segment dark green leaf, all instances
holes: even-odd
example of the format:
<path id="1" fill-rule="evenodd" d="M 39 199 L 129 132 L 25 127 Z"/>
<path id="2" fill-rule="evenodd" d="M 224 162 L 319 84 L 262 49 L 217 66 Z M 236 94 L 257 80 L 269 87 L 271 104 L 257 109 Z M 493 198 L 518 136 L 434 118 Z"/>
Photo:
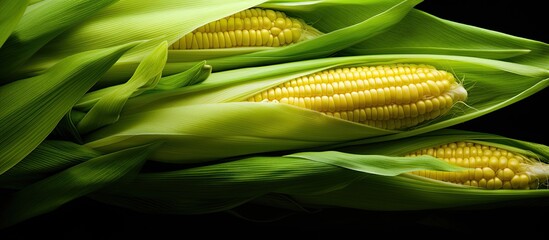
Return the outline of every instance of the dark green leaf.
<path id="1" fill-rule="evenodd" d="M 47 70 L 44 74 L 10 83 L 0 87 L 0 105 L 3 109 L 0 113 L 0 153 L 0 175 L 20 161 L 45 139 L 63 117 L 72 107 L 98 80 L 119 58 L 124 52 L 136 45 L 135 43 L 82 53 L 69 57 Z"/>
<path id="2" fill-rule="evenodd" d="M 72 167 L 26 187 L 10 196 L 4 198 L 5 202 L 0 211 L 1 218 L 0 221 L 0 228 L 4 228 L 41 214 L 47 213 L 72 200 L 86 195 L 110 185 L 123 181 L 127 181 L 137 174 L 143 164 L 146 160 L 148 155 L 156 145 L 145 145 L 97 157 Z"/>

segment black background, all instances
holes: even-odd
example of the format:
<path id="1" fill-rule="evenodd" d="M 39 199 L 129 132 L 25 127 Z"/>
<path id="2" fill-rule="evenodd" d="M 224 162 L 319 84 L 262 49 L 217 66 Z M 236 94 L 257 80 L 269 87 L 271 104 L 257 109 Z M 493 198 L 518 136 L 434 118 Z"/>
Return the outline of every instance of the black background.
<path id="1" fill-rule="evenodd" d="M 471 211 L 438 210 L 415 212 L 383 212 L 361 211 L 349 209 L 327 209 L 319 212 L 294 214 L 276 221 L 257 222 L 236 217 L 227 213 L 219 213 L 195 216 L 173 216 L 141 214 L 98 203 L 87 199 L 79 199 L 63 206 L 53 212 L 42 215 L 5 230 L 0 234 L 0 239 L 28 239 L 32 236 L 62 239 L 112 239 L 136 237 L 160 239 L 197 239 L 207 237 L 245 237 L 249 238 L 290 237 L 345 237 L 353 235 L 359 238 L 370 238 L 380 234 L 385 237 L 394 237 L 412 234 L 421 236 L 454 237 L 458 234 L 474 236 L 479 233 L 488 233 L 493 237 L 498 234 L 503 235 L 517 233 L 525 237 L 527 233 L 545 232 L 546 221 L 549 211 L 547 207 L 510 207 Z M 471 1 L 426 0 L 416 7 L 442 18 L 544 42 L 549 43 L 549 35 L 543 1 Z M 505 136 L 549 145 L 547 134 L 547 100 L 549 89 L 545 89 L 524 100 L 505 108 L 454 127 L 461 129 L 495 133 Z M 248 206 L 242 211 L 252 217 L 255 211 L 267 212 L 272 211 L 274 217 L 281 211 L 257 206 Z"/>

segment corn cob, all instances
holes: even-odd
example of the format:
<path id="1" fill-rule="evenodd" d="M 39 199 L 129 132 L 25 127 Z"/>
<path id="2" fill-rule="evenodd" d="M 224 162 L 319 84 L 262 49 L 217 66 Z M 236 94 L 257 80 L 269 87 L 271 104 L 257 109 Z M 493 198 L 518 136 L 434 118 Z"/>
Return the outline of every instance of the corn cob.
<path id="1" fill-rule="evenodd" d="M 415 174 L 430 178 L 454 183 L 467 185 L 489 189 L 537 189 L 548 184 L 547 166 L 533 158 L 515 152 L 492 146 L 471 142 L 460 141 L 429 148 L 422 149 L 405 155 L 409 156 L 430 155 L 442 159 L 446 162 L 471 169 L 466 171 L 458 172 L 444 172 L 440 171 L 424 170 L 413 172 Z"/>
<path id="2" fill-rule="evenodd" d="M 169 48 L 174 50 L 183 49 L 201 49 L 220 48 L 243 47 L 259 46 L 274 47 L 283 46 L 300 41 L 303 33 L 304 25 L 300 20 L 286 16 L 284 12 L 267 9 L 257 8 L 251 8 L 239 12 L 232 15 L 204 25 L 187 34 L 172 44 Z"/>
<path id="3" fill-rule="evenodd" d="M 429 65 L 419 64 L 394 64 L 388 65 L 353 67 L 346 67 L 326 70 L 294 79 L 259 93 L 246 100 L 252 102 L 259 102 L 264 101 L 285 103 L 321 112 L 326 115 L 351 121 L 386 129 L 401 129 L 414 126 L 447 113 L 456 102 L 463 101 L 467 98 L 467 91 L 457 82 L 452 74 Z"/>

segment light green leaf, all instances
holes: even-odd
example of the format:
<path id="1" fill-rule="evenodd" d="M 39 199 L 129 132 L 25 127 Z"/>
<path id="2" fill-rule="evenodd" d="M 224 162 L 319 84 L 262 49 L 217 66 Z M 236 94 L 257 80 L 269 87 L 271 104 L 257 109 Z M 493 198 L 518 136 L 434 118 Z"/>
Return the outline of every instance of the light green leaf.
<path id="1" fill-rule="evenodd" d="M 153 141 L 162 141 L 166 142 L 150 158 L 154 160 L 178 163 L 194 163 L 215 160 L 228 157 L 268 151 L 278 151 L 327 145 L 359 138 L 366 136 L 380 136 L 394 131 L 374 128 L 334 118 L 324 117 L 321 113 L 309 110 L 304 110 L 293 106 L 273 103 L 255 103 L 237 102 L 233 103 L 193 105 L 169 108 L 162 108 L 123 116 L 115 123 L 84 135 L 85 146 L 104 152 L 109 152 Z M 333 131 L 321 131 L 321 129 L 330 129 Z"/>
<path id="2" fill-rule="evenodd" d="M 166 41 L 170 44 L 195 29 L 207 23 L 259 4 L 266 0 L 243 0 L 237 1 L 215 0 L 158 0 L 154 1 L 144 0 L 120 0 L 96 13 L 90 18 L 60 35 L 46 45 L 22 67 L 13 73 L 9 78 L 17 78 L 40 72 L 67 56 L 84 51 L 115 46 L 129 42 L 155 40 L 160 41 Z M 155 45 L 142 45 L 128 52 L 117 64 L 124 66 L 131 62 L 130 67 L 114 68 L 110 71 L 123 75 L 115 85 L 122 83 L 132 76 L 142 59 Z"/>
<path id="3" fill-rule="evenodd" d="M 116 1 L 117 0 L 74 0 L 70 1 L 58 0 L 49 0 L 35 5 L 25 12 L 19 23 L 0 50 L 0 56 L 2 56 L 2 60 L 0 60 L 0 75 L 5 76 L 29 59 L 32 55 L 58 35 L 75 25 L 95 14 L 100 10 Z M 0 78 L 0 84 L 8 82 L 8 79 Z"/>
<path id="4" fill-rule="evenodd" d="M 210 75 L 212 70 L 211 66 L 206 64 L 206 61 L 201 61 L 194 66 L 189 69 L 178 74 L 174 74 L 166 77 L 161 78 L 158 84 L 155 88 L 146 92 L 149 93 L 159 91 L 176 89 L 197 84 L 202 82 L 207 79 Z"/>
<path id="5" fill-rule="evenodd" d="M 82 134 L 112 123 L 118 120 L 120 113 L 126 102 L 130 97 L 138 95 L 147 90 L 154 89 L 156 85 L 161 77 L 163 67 L 165 66 L 167 55 L 167 43 L 163 42 L 147 56 L 143 60 L 132 77 L 125 84 L 106 89 L 108 92 L 101 96 L 85 116 L 76 125 L 78 131 Z"/>
<path id="6" fill-rule="evenodd" d="M 207 65 L 205 61 L 202 61 L 190 69 L 180 73 L 160 78 L 160 79 L 154 88 L 145 90 L 142 94 L 157 93 L 163 91 L 172 90 L 201 83 L 208 78 L 211 73 L 211 66 Z M 76 110 L 88 112 L 102 97 L 122 86 L 120 85 L 116 85 L 109 87 L 101 88 L 98 90 L 86 93 L 73 108 Z"/>
<path id="7" fill-rule="evenodd" d="M 412 162 L 409 157 L 400 157 L 381 155 L 362 155 L 346 153 L 335 151 L 322 151 L 320 152 L 302 152 L 283 156 L 286 157 L 302 158 L 334 165 L 353 170 L 373 174 L 387 176 L 395 176 L 404 173 L 420 170 L 460 171 L 462 171 L 466 168 L 457 167 L 434 157 L 428 156 L 423 156 L 415 157 Z"/>
<path id="8" fill-rule="evenodd" d="M 11 35 L 13 30 L 15 29 L 27 7 L 29 0 L 20 0 L 16 1 L 10 0 L 0 0 L 0 11 L 2 14 L 0 17 L 0 48 L 2 47 L 7 38 Z"/>
<path id="9" fill-rule="evenodd" d="M 420 10 L 414 9 L 402 20 L 389 30 L 381 34 L 349 48 L 343 51 L 353 55 L 418 53 L 427 54 L 461 55 L 503 60 L 549 69 L 549 44 L 503 33 L 442 19 Z"/>

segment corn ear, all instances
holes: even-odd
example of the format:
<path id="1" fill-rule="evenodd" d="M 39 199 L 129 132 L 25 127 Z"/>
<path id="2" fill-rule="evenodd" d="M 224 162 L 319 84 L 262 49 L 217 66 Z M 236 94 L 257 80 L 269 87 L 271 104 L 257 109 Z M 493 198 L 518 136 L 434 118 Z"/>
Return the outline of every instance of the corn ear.
<path id="1" fill-rule="evenodd" d="M 245 1 L 222 1 L 218 0 L 200 1 L 187 1 L 165 0 L 151 2 L 142 0 L 132 1 L 124 0 L 111 5 L 76 27 L 64 33 L 42 48 L 23 68 L 17 69 L 9 78 L 18 78 L 38 73 L 66 55 L 86 50 L 107 47 L 131 41 L 154 40 L 155 44 L 134 49 L 121 59 L 104 77 L 102 81 L 103 86 L 116 85 L 127 80 L 135 70 L 143 57 L 143 53 L 160 42 L 167 41 L 170 45 L 201 26 L 238 12 L 255 7 L 285 12 L 288 16 L 303 20 L 312 29 L 316 29 L 321 35 L 283 47 L 244 47 L 224 49 L 192 50 L 170 50 L 163 76 L 175 74 L 190 68 L 200 61 L 207 60 L 213 71 L 218 71 L 243 67 L 269 64 L 328 56 L 338 51 L 384 31 L 404 17 L 408 11 L 421 1 L 417 0 L 365 1 L 348 1 L 337 4 L 327 0 L 318 1 L 314 3 L 297 1 L 290 1 L 292 7 L 287 7 L 288 2 L 282 1 L 249 0 Z"/>
<path id="2" fill-rule="evenodd" d="M 547 87 L 549 72 L 545 69 L 519 64 L 486 59 L 458 56 L 432 55 L 410 55 L 400 54 L 345 57 L 321 59 L 211 73 L 209 78 L 200 84 L 173 90 L 141 95 L 128 100 L 117 122 L 83 136 L 85 146 L 104 152 L 116 151 L 131 146 L 162 140 L 165 144 L 150 156 L 154 160 L 176 163 L 192 163 L 209 161 L 262 152 L 283 151 L 307 148 L 346 146 L 384 141 L 408 137 L 451 126 L 473 119 L 510 105 Z M 410 62 L 435 66 L 452 74 L 467 93 L 466 101 L 457 101 L 448 112 L 433 119 L 411 127 L 400 129 L 388 129 L 338 118 L 313 110 L 280 102 L 247 102 L 246 100 L 261 92 L 315 72 L 342 67 L 375 66 L 386 64 L 405 64 Z"/>
<path id="3" fill-rule="evenodd" d="M 415 152 L 404 155 L 412 157 L 422 155 L 429 155 L 443 160 L 455 165 L 464 167 L 469 169 L 463 171 L 454 173 L 450 173 L 428 170 L 424 170 L 413 172 L 414 174 L 443 181 L 479 187 L 489 189 L 535 189 L 548 187 L 549 171 L 549 165 L 538 160 L 513 151 L 497 146 L 482 143 L 475 141 L 459 141 L 442 144 L 432 147 L 420 149 Z"/>
<path id="4" fill-rule="evenodd" d="M 284 2 L 268 1 L 258 6 L 270 9 L 282 11 L 304 20 L 312 28 L 313 36 L 306 40 L 285 47 L 274 48 L 238 55 L 207 59 L 208 63 L 212 65 L 215 71 L 221 71 L 245 67 L 255 66 L 316 58 L 325 57 L 385 31 L 398 22 L 416 5 L 422 1 L 375 1 L 371 2 L 357 1 L 351 1 L 335 4 L 329 0 L 311 4 L 304 2 L 300 4 L 292 4 L 290 8 Z M 180 62 L 168 63 L 165 74 L 169 74 L 173 71 L 187 67 L 190 63 Z M 315 29 L 320 30 L 320 35 L 314 33 Z M 178 54 L 177 50 L 174 55 Z"/>
<path id="5" fill-rule="evenodd" d="M 414 174 L 443 181 L 469 185 L 491 189 L 532 189 L 547 188 L 549 178 L 548 159 L 547 153 L 548 147 L 541 144 L 523 141 L 486 133 L 452 129 L 445 129 L 423 134 L 412 138 L 369 144 L 370 148 L 364 148 L 357 146 L 342 147 L 337 150 L 357 154 L 384 154 L 390 156 L 433 156 L 457 166 L 468 168 L 464 171 L 449 174 L 433 171 L 424 171 L 414 172 Z M 394 141 L 397 147 L 391 146 Z"/>
<path id="6" fill-rule="evenodd" d="M 467 91 L 456 80 L 452 74 L 429 65 L 417 64 L 393 64 L 389 65 L 347 67 L 331 69 L 296 78 L 251 96 L 245 101 L 254 102 L 279 102 L 317 111 L 330 116 L 381 128 L 390 129 L 403 129 L 412 127 L 445 114 L 457 103 L 467 100 Z"/>
<path id="7" fill-rule="evenodd" d="M 496 204 L 509 204 L 519 206 L 525 201 L 529 204 L 536 200 L 543 202 L 549 195 L 549 190 L 545 188 L 533 190 L 508 189 L 490 190 L 478 187 L 455 184 L 418 176 L 412 173 L 420 169 L 439 169 L 448 173 L 461 171 L 465 169 L 428 155 L 408 157 L 403 156 L 408 152 L 420 149 L 424 147 L 456 141 L 472 141 L 507 149 L 538 159 L 545 167 L 539 168 L 547 173 L 549 147 L 545 145 L 508 138 L 492 134 L 448 129 L 443 129 L 418 136 L 381 143 L 327 151 L 294 152 L 289 154 L 272 155 L 266 156 L 262 154 L 235 159 L 232 161 L 167 171 L 140 174 L 134 181 L 99 192 L 94 195 L 94 199 L 123 208 L 149 213 L 201 214 L 229 210 L 247 203 L 253 203 L 271 195 L 280 196 L 279 200 L 286 200 L 285 204 L 291 206 L 299 205 L 304 208 L 317 209 L 338 207 L 380 211 L 424 210 L 429 209 L 490 207 Z M 230 196 L 222 193 L 231 192 Z"/>

